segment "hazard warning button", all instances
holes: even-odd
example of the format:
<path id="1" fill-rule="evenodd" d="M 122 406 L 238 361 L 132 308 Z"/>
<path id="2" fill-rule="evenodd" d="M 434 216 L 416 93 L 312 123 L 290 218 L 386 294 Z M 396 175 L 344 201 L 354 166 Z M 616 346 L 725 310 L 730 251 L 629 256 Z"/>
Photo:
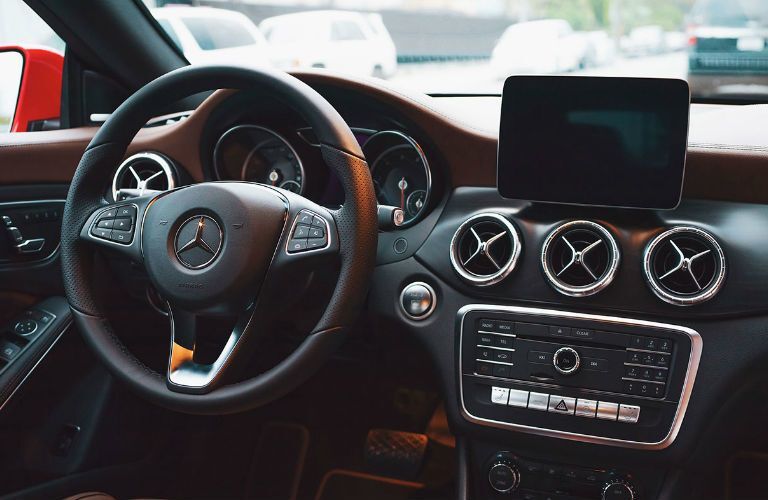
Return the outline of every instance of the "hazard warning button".
<path id="1" fill-rule="evenodd" d="M 555 395 L 550 395 L 549 401 L 548 412 L 567 414 L 572 415 L 574 413 L 576 402 L 575 398 L 566 397 Z"/>

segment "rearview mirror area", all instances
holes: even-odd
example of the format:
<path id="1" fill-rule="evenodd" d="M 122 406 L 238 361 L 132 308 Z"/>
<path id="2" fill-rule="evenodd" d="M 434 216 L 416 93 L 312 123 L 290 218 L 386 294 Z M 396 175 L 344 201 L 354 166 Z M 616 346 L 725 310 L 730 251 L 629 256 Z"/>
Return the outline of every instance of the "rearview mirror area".
<path id="1" fill-rule="evenodd" d="M 16 110 L 21 88 L 22 77 L 24 65 L 24 56 L 20 51 L 13 49 L 0 49 L 0 133 L 10 132 Z"/>

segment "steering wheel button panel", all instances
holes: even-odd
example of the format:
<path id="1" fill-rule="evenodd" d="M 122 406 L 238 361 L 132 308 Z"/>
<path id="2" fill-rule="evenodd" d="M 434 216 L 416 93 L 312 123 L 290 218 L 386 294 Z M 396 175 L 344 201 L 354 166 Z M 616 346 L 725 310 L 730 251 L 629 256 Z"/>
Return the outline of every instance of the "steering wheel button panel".
<path id="1" fill-rule="evenodd" d="M 328 232 L 328 224 L 326 220 L 318 215 L 302 209 L 296 217 L 292 233 L 292 237 L 287 246 L 287 252 L 291 254 L 311 250 L 323 249 L 329 245 Z"/>
<path id="2" fill-rule="evenodd" d="M 133 239 L 133 232 L 137 211 L 136 207 L 128 205 L 116 207 L 111 207 L 105 210 L 98 215 L 96 222 L 90 230 L 90 234 L 95 237 L 100 239 L 107 240 L 122 244 L 130 244 Z"/>

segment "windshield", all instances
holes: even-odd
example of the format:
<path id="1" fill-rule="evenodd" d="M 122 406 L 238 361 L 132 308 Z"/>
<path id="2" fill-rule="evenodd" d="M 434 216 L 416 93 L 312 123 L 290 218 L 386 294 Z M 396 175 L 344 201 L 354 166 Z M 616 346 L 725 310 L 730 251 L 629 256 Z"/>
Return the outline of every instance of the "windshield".
<path id="1" fill-rule="evenodd" d="M 210 52 L 217 62 L 266 65 L 288 71 L 309 68 L 360 76 L 384 78 L 399 86 L 431 94 L 500 94 L 506 76 L 523 74 L 593 75 L 680 78 L 688 80 L 695 99 L 768 101 L 768 0 L 347 0 L 327 3 L 310 0 L 192 0 L 190 5 L 166 4 L 161 0 L 144 0 L 165 30 L 191 63 L 211 61 L 195 55 L 195 49 Z"/>

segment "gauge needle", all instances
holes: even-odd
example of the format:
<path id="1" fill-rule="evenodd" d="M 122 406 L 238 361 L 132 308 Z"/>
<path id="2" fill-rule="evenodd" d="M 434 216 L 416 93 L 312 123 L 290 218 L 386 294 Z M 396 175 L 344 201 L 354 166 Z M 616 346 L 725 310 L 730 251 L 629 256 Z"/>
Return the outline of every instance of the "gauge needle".
<path id="1" fill-rule="evenodd" d="M 269 179 L 273 186 L 276 185 L 279 179 L 279 175 L 277 171 L 278 170 L 272 170 L 269 175 Z"/>
<path id="2" fill-rule="evenodd" d="M 404 210 L 405 206 L 405 191 L 408 186 L 408 184 L 405 178 L 406 177 L 402 177 L 398 184 L 398 186 L 400 190 L 400 208 Z"/>

